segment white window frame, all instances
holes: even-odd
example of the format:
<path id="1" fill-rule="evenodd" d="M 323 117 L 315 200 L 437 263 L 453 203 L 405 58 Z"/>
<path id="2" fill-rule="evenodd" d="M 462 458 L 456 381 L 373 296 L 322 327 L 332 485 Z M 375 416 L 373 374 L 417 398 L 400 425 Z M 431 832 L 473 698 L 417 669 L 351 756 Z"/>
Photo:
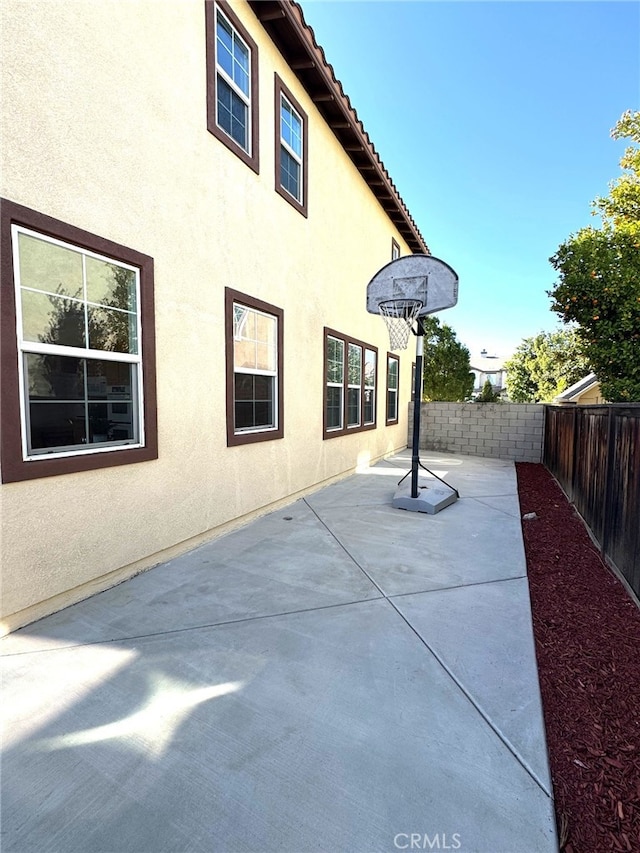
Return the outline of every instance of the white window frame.
<path id="1" fill-rule="evenodd" d="M 331 382 L 326 377 L 326 384 L 327 388 L 340 388 L 340 422 L 338 426 L 327 427 L 326 431 L 329 432 L 343 431 L 344 427 L 345 391 L 345 352 L 346 342 L 342 339 L 330 334 L 327 337 L 327 345 L 330 339 L 341 345 L 342 353 L 341 370 L 342 378 L 340 382 Z M 324 365 L 326 371 L 327 364 Z"/>
<path id="2" fill-rule="evenodd" d="M 399 398 L 398 394 L 399 388 L 400 362 L 399 357 L 388 354 L 387 359 L 387 377 L 386 386 L 387 390 L 386 407 L 386 424 L 393 424 L 397 422 L 399 418 Z M 396 388 L 391 387 L 389 383 L 390 377 L 390 366 L 393 361 L 396 365 Z M 394 415 L 390 416 L 389 394 L 394 398 Z"/>
<path id="3" fill-rule="evenodd" d="M 273 379 L 273 396 L 272 405 L 273 423 L 265 426 L 239 427 L 235 426 L 235 384 L 233 401 L 234 413 L 234 434 L 240 436 L 250 434 L 278 431 L 279 427 L 278 417 L 279 413 L 278 380 L 279 363 L 278 358 L 278 348 L 279 318 L 275 315 L 248 305 L 238 300 L 233 300 L 234 340 L 241 340 L 252 341 L 257 347 L 259 340 L 241 336 L 242 332 L 238 335 L 236 330 L 235 315 L 236 306 L 244 309 L 244 315 L 239 325 L 240 330 L 245 326 L 249 312 L 262 316 L 275 323 L 275 333 L 273 342 L 275 367 L 272 371 L 255 367 L 241 367 L 236 365 L 234 352 L 233 375 L 240 374 L 254 376 L 266 376 Z"/>
<path id="4" fill-rule="evenodd" d="M 216 75 L 224 80 L 245 104 L 247 113 L 246 137 L 247 141 L 247 147 L 243 146 L 220 124 L 218 116 L 219 93 L 217 84 L 216 87 L 215 121 L 218 128 L 223 133 L 235 144 L 244 151 L 249 157 L 253 157 L 252 144 L 252 65 L 253 59 L 251 47 L 245 40 L 217 4 L 215 8 L 215 28 L 214 37 L 216 41 Z M 228 74 L 219 62 L 219 52 L 217 48 L 218 30 L 218 21 L 221 17 L 232 33 L 232 42 L 237 39 L 247 51 L 248 57 L 248 81 L 249 95 L 245 94 Z"/>
<path id="5" fill-rule="evenodd" d="M 144 447 L 145 441 L 143 367 L 143 334 L 141 318 L 140 269 L 115 258 L 103 255 L 70 242 L 58 239 L 18 224 L 11 224 L 11 235 L 14 275 L 16 336 L 18 355 L 18 373 L 23 461 L 30 461 L 77 456 Z M 136 284 L 137 353 L 124 353 L 69 346 L 27 341 L 23 339 L 22 290 L 18 239 L 19 233 L 77 253 L 82 257 L 83 283 L 83 299 L 78 301 L 86 305 L 101 306 L 88 300 L 86 289 L 86 258 L 90 257 L 134 272 Z M 29 399 L 24 361 L 27 354 L 55 355 L 88 360 L 97 360 L 131 364 L 135 366 L 135 381 L 131 390 L 132 400 L 132 410 L 137 420 L 134 426 L 135 439 L 117 440 L 106 443 L 93 443 L 83 446 L 43 448 L 37 451 L 29 450 L 30 434 Z M 33 288 L 24 287 L 28 291 L 46 293 Z"/>
<path id="6" fill-rule="evenodd" d="M 280 114 L 279 118 L 280 134 L 280 146 L 297 162 L 299 169 L 298 183 L 299 195 L 297 196 L 292 193 L 279 181 L 283 191 L 288 193 L 293 198 L 302 206 L 304 202 L 304 119 L 282 90 L 280 93 Z M 300 122 L 300 138 L 301 152 L 299 156 L 284 139 L 282 134 L 283 112 L 283 105 L 285 101 L 288 108 L 291 112 Z"/>
<path id="7" fill-rule="evenodd" d="M 367 342 L 348 336 L 335 329 L 324 327 L 324 357 L 323 420 L 323 437 L 327 439 L 376 428 L 378 367 L 378 349 Z M 328 426 L 328 391 L 336 388 L 340 389 L 340 420 L 338 425 Z M 329 349 L 331 341 L 341 346 L 340 381 L 329 381 Z M 358 421 L 349 422 L 349 394 L 357 391 Z M 365 385 L 365 370 L 367 355 L 372 357 L 374 365 L 373 375 L 370 382 Z M 372 395 L 371 420 L 365 420 L 365 397 L 368 390 Z M 356 375 L 351 374 L 349 362 L 350 353 L 357 353 L 358 359 L 358 367 Z"/>
<path id="8" fill-rule="evenodd" d="M 376 417 L 376 387 L 377 365 L 377 352 L 367 346 L 364 351 L 363 370 L 363 378 L 364 394 L 363 401 L 369 391 L 372 397 L 371 405 L 372 415 L 371 419 L 367 421 L 365 412 L 367 404 L 363 402 L 363 409 L 362 416 L 364 425 L 371 425 L 375 423 Z M 366 368 L 368 354 L 372 355 L 374 368 L 372 377 L 367 377 Z"/>
<path id="9" fill-rule="evenodd" d="M 363 346 L 349 341 L 347 353 L 347 421 L 347 429 L 355 429 L 361 427 L 363 423 L 362 398 L 364 355 Z M 351 381 L 351 351 L 358 351 L 359 357 L 358 374 L 359 372 L 359 382 L 356 383 Z M 349 391 L 357 390 L 357 419 L 354 421 L 349 421 L 350 397 Z"/>

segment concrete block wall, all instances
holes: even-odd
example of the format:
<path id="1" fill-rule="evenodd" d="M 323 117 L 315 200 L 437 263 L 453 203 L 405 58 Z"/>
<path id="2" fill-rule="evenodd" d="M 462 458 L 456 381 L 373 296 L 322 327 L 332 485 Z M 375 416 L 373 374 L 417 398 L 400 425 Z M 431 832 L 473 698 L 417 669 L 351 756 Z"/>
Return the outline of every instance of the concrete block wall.
<path id="1" fill-rule="evenodd" d="M 420 449 L 538 463 L 542 461 L 543 432 L 544 428 L 544 406 L 535 404 L 495 403 L 454 403 L 435 402 L 422 404 L 420 423 Z M 409 408 L 408 446 L 412 445 L 413 427 L 413 402 Z"/>

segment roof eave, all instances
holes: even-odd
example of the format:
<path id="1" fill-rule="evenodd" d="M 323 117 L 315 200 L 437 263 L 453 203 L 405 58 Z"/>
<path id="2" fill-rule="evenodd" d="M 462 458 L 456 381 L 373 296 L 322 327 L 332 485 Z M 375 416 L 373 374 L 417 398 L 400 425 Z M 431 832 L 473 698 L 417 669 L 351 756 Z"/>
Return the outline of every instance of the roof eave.
<path id="1" fill-rule="evenodd" d="M 293 0 L 248 0 L 250 7 L 305 89 L 324 119 L 386 213 L 413 253 L 430 254 L 428 247 L 376 151 L 370 139 L 335 74 L 331 65 L 326 60 L 323 49 L 317 44 L 312 28 L 306 23 L 301 7 Z"/>
<path id="2" fill-rule="evenodd" d="M 565 400 L 570 402 L 577 401 L 582 395 L 591 390 L 596 386 L 599 385 L 599 381 L 594 373 L 591 373 L 568 388 L 554 399 L 557 400 Z"/>

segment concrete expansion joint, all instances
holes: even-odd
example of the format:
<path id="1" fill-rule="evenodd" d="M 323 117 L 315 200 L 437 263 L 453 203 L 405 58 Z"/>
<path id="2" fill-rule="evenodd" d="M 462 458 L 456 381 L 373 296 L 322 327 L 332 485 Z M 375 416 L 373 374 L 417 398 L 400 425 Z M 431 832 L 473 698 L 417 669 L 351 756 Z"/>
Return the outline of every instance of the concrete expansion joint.
<path id="1" fill-rule="evenodd" d="M 120 849 L 185 848 L 206 829 L 211 848 L 243 849 L 255 838 L 277 839 L 285 849 L 389 849 L 418 830 L 441 848 L 454 828 L 465 850 L 557 850 L 553 803 L 530 621 L 526 563 L 522 560 L 520 524 L 505 520 L 503 510 L 518 513 L 513 465 L 452 454 L 424 454 L 424 461 L 471 495 L 436 520 L 393 512 L 387 503 L 391 484 L 407 471 L 406 453 L 397 467 L 379 460 L 377 473 L 306 494 L 209 545 L 169 561 L 127 588 L 105 593 L 14 638 L 3 663 L 13 680 L 10 757 L 19 795 L 8 810 L 10 847 L 46 848 L 52 826 L 66 849 Z M 318 759 L 330 766 L 338 748 L 350 807 L 327 825 L 325 805 L 336 801 L 332 774 L 317 773 Z M 86 825 L 82 818 L 99 795 L 119 821 Z M 115 760 L 129 772 L 129 783 L 114 788 L 110 770 Z M 229 817 L 220 824 L 208 805 L 215 799 Z M 498 801 L 503 807 L 500 821 L 486 821 Z M 186 817 L 178 810 L 186 795 L 193 808 Z M 246 809 L 247 778 L 252 782 L 251 814 Z M 136 786 L 136 778 L 155 779 L 164 784 Z M 52 805 L 43 824 L 40 804 Z M 377 798 L 387 809 L 367 809 Z M 385 741 L 386 750 L 371 750 L 371 744 Z M 57 710 L 52 729 L 48 707 Z"/>
<path id="2" fill-rule="evenodd" d="M 186 634 L 196 631 L 220 628 L 232 625 L 255 622 L 300 614 L 341 608 L 386 599 L 385 594 L 380 591 L 380 595 L 348 601 L 297 609 L 281 611 L 193 625 L 160 631 L 91 640 L 48 648 L 36 648 L 31 650 L 3 653 L 0 645 L 0 659 L 33 655 L 39 655 L 67 651 L 71 649 L 122 643 L 180 634 Z"/>
<path id="3" fill-rule="evenodd" d="M 488 715 L 459 680 L 451 669 L 395 605 L 392 599 L 387 599 L 405 623 L 430 653 L 452 681 L 488 726 L 545 795 L 548 799 L 553 800 L 553 794 L 540 779 L 529 763 L 519 752 L 509 739 L 494 723 Z"/>
<path id="4" fill-rule="evenodd" d="M 436 593 L 440 591 L 464 588 L 474 586 L 482 586 L 494 584 L 507 583 L 514 580 L 520 580 L 527 577 L 526 573 L 515 576 L 465 583 L 425 590 L 415 590 L 405 593 L 397 593 L 389 595 L 380 587 L 366 570 L 359 563 L 340 539 L 329 527 L 314 508 L 304 499 L 306 505 L 335 540 L 352 561 L 374 586 L 379 591 L 380 596 L 370 599 L 365 599 L 366 601 L 383 599 L 387 601 L 397 610 L 392 599 L 419 594 Z M 513 497 L 513 493 L 506 493 L 497 497 Z M 495 510 L 512 518 L 516 518 L 501 510 Z M 478 500 L 474 498 L 460 498 L 460 500 Z M 347 604 L 361 603 L 354 601 Z"/>
<path id="5" fill-rule="evenodd" d="M 303 501 L 309 509 L 350 559 L 354 564 L 366 577 L 370 582 L 379 592 L 383 598 L 387 598 L 386 594 L 371 576 L 355 558 L 337 535 L 331 529 L 312 506 L 308 502 L 304 497 Z"/>
<path id="6" fill-rule="evenodd" d="M 394 599 L 419 595 L 435 594 L 442 592 L 471 587 L 480 587 L 501 584 L 507 584 L 516 581 L 527 579 L 527 575 L 523 574 L 502 578 L 496 578 L 485 580 L 455 584 L 448 586 L 442 586 L 434 588 L 400 593 L 396 593 L 383 597 L 392 602 Z"/>
<path id="7" fill-rule="evenodd" d="M 495 495 L 487 496 L 474 496 L 468 499 L 474 500 L 491 510 L 498 513 L 514 519 L 520 519 L 520 511 L 510 512 L 494 505 L 489 501 L 496 497 L 513 497 L 513 495 L 507 494 L 506 495 L 494 496 Z"/>
<path id="8" fill-rule="evenodd" d="M 513 498 L 514 497 L 518 497 L 517 491 L 497 494 L 493 493 L 485 495 L 481 495 L 465 496 L 461 495 L 461 499 L 479 500 L 496 498 L 507 497 Z"/>
<path id="9" fill-rule="evenodd" d="M 354 563 L 380 592 L 380 597 L 374 600 L 385 599 L 435 659 L 465 696 L 482 718 L 541 789 L 548 798 L 552 796 L 529 765 L 519 754 L 513 745 L 494 724 L 452 672 L 401 612 L 395 604 L 393 599 L 411 595 L 432 593 L 471 586 L 481 586 L 526 579 L 526 573 L 514 577 L 494 579 L 475 583 L 468 583 L 428 590 L 411 592 L 392 595 L 387 595 L 364 568 L 359 563 L 340 539 L 328 526 L 312 506 L 303 499 L 311 511 Z M 502 496 L 514 497 L 514 493 L 506 493 Z"/>

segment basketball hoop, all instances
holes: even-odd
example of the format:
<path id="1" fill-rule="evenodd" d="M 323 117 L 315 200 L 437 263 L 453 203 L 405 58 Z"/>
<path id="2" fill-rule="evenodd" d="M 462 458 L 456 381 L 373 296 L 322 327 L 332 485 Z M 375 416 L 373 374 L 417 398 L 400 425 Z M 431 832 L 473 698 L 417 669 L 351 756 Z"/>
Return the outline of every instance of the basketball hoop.
<path id="1" fill-rule="evenodd" d="M 383 317 L 388 330 L 391 350 L 395 351 L 407 348 L 412 327 L 423 305 L 422 301 L 415 299 L 393 299 L 378 302 L 378 311 Z"/>
<path id="2" fill-rule="evenodd" d="M 421 318 L 456 305 L 458 298 L 458 275 L 447 263 L 429 255 L 408 255 L 393 260 L 380 269 L 367 285 L 366 309 L 369 313 L 382 315 L 388 330 L 391 350 L 406 349 L 412 330 L 416 337 L 416 350 L 413 409 L 413 425 L 410 498 L 400 494 L 401 481 L 392 505 L 396 508 L 415 511 L 434 513 L 448 505 L 459 497 L 458 492 L 441 480 L 449 494 L 445 498 L 424 486 L 419 487 L 419 467 L 424 468 L 419 459 L 421 397 L 423 366 L 424 328 Z"/>

